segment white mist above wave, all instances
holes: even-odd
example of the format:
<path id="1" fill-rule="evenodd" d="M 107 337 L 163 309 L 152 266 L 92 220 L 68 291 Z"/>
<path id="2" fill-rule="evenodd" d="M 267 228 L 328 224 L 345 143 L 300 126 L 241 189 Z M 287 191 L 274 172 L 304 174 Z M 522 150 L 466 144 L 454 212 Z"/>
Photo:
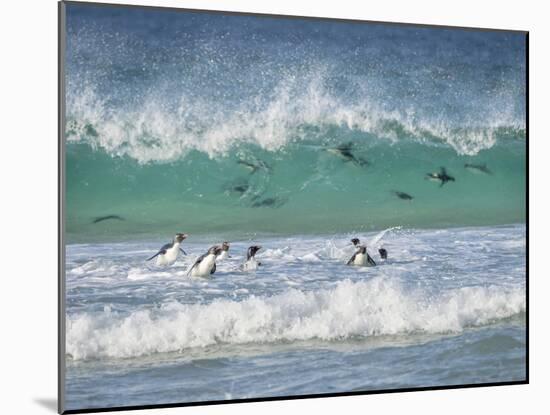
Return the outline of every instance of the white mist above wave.
<path id="1" fill-rule="evenodd" d="M 414 333 L 447 333 L 460 332 L 467 328 L 489 324 L 525 311 L 525 293 L 523 288 L 483 287 L 467 287 L 445 291 L 434 297 L 420 291 L 407 291 L 399 282 L 381 276 L 363 282 L 341 281 L 332 288 L 304 292 L 292 289 L 273 296 L 259 297 L 252 296 L 242 301 L 219 299 L 207 304 L 186 305 L 176 302 L 166 303 L 155 309 L 134 311 L 125 315 L 114 313 L 107 307 L 101 313 L 81 313 L 67 317 L 66 353 L 76 360 L 103 358 L 126 358 L 159 353 L 181 351 L 188 348 L 220 344 L 264 343 L 313 339 L 334 340 L 356 337 L 384 335 L 404 335 Z"/>
<path id="2" fill-rule="evenodd" d="M 267 100 L 260 99 L 230 108 L 223 106 L 220 110 L 215 103 L 190 99 L 182 96 L 176 105 L 165 102 L 164 98 L 153 95 L 147 97 L 136 107 L 111 109 L 106 101 L 90 87 L 69 88 L 67 107 L 68 111 L 67 138 L 70 142 L 85 142 L 114 156 L 128 156 L 142 163 L 175 161 L 195 149 L 213 158 L 223 156 L 237 145 L 252 144 L 269 151 L 279 150 L 288 144 L 322 136 L 333 141 L 338 139 L 331 128 L 337 127 L 368 134 L 391 143 L 407 138 L 423 144 L 444 144 L 450 146 L 460 155 L 473 155 L 496 144 L 499 129 L 512 129 L 522 135 L 523 123 L 501 109 L 492 115 L 483 117 L 482 122 L 472 120 L 466 125 L 457 126 L 449 120 L 422 118 L 412 109 L 393 111 L 384 110 L 366 98 L 359 102 L 343 100 L 326 91 L 320 79 L 314 77 L 305 87 L 296 80 L 285 80 Z"/>

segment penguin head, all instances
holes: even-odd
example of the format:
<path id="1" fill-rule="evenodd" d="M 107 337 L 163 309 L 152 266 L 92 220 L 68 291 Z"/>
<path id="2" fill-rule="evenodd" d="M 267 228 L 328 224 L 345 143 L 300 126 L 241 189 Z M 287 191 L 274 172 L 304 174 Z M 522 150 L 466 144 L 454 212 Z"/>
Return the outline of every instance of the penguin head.
<path id="1" fill-rule="evenodd" d="M 177 233 L 174 238 L 175 241 L 180 243 L 185 239 L 186 239 L 188 235 L 184 233 Z"/>
<path id="2" fill-rule="evenodd" d="M 228 250 L 230 246 L 231 245 L 227 242 L 223 242 L 222 245 L 222 247 L 221 247 L 223 251 L 228 251 Z"/>
<path id="3" fill-rule="evenodd" d="M 217 256 L 221 254 L 222 250 L 222 249 L 220 246 L 216 245 L 209 248 L 208 253 L 209 254 Z"/>
<path id="4" fill-rule="evenodd" d="M 358 238 L 352 238 L 351 241 L 355 247 L 356 246 L 359 245 L 360 241 Z"/>
<path id="5" fill-rule="evenodd" d="M 248 250 L 247 255 L 248 259 L 254 257 L 258 250 L 259 251 L 262 247 L 260 246 L 250 246 Z"/>

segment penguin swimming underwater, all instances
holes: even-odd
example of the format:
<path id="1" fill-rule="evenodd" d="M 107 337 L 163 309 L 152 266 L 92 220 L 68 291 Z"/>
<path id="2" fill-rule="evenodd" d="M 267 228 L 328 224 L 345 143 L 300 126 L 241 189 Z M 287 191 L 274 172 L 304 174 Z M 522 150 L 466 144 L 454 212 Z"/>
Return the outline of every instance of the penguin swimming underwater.
<path id="1" fill-rule="evenodd" d="M 364 250 L 363 254 L 365 255 L 365 259 L 366 263 L 364 264 L 354 264 L 357 265 L 364 265 L 368 264 L 370 266 L 376 266 L 376 264 L 374 260 L 370 256 L 366 250 L 366 247 L 360 245 L 360 240 L 357 238 L 352 238 L 351 241 L 355 247 L 356 247 L 361 250 L 361 249 L 365 249 Z M 357 255 L 357 251 L 348 262 L 348 265 L 351 265 L 350 262 Z"/>
<path id="2" fill-rule="evenodd" d="M 371 164 L 365 159 L 361 157 L 356 157 L 352 152 L 352 143 L 345 143 L 333 148 L 329 148 L 325 150 L 330 153 L 338 156 L 346 162 L 350 162 L 355 165 L 359 167 L 366 167 Z"/>
<path id="3" fill-rule="evenodd" d="M 249 185 L 247 184 L 239 184 L 234 186 L 233 186 L 231 190 L 242 195 L 243 194 L 247 192 L 249 188 Z"/>
<path id="4" fill-rule="evenodd" d="M 426 173 L 426 179 L 434 181 L 439 181 L 441 182 L 440 187 L 441 187 L 449 181 L 455 181 L 455 178 L 447 174 L 445 167 L 441 167 L 439 172 Z"/>
<path id="5" fill-rule="evenodd" d="M 247 261 L 241 266 L 241 270 L 246 271 L 254 271 L 258 269 L 262 262 L 258 262 L 255 258 L 255 254 L 263 247 L 259 246 L 251 246 L 248 248 L 247 255 Z"/>
<path id="6" fill-rule="evenodd" d="M 212 246 L 207 252 L 199 257 L 188 271 L 187 274 L 196 277 L 205 277 L 215 273 L 216 269 L 216 261 L 217 257 L 221 254 L 222 248 L 218 246 Z"/>
<path id="7" fill-rule="evenodd" d="M 486 164 L 471 164 L 467 163 L 463 165 L 465 169 L 473 173 L 483 173 L 488 175 L 492 175 L 492 174 L 491 170 L 489 170 Z"/>
<path id="8" fill-rule="evenodd" d="M 278 197 L 269 197 L 262 199 L 261 200 L 259 196 L 256 196 L 252 198 L 252 203 L 250 206 L 253 208 L 260 208 L 265 207 L 274 208 L 278 208 L 285 204 L 287 201 L 286 199 Z"/>
<path id="9" fill-rule="evenodd" d="M 229 251 L 230 244 L 227 242 L 223 242 L 221 247 L 222 251 L 220 255 L 218 256 L 218 260 L 223 260 L 229 258 L 228 249 Z"/>
<path id="10" fill-rule="evenodd" d="M 243 159 L 239 159 L 238 158 L 237 163 L 250 171 L 250 174 L 253 174 L 259 171 L 264 171 L 270 173 L 271 171 L 271 167 L 267 163 L 262 160 L 258 159 L 252 160 L 254 161 L 248 161 Z"/>
<path id="11" fill-rule="evenodd" d="M 409 201 L 414 199 L 414 197 L 404 192 L 398 191 L 393 190 L 392 193 L 397 197 L 400 199 Z"/>
<path id="12" fill-rule="evenodd" d="M 186 239 L 188 235 L 184 233 L 177 233 L 174 238 L 173 242 L 163 245 L 157 253 L 151 257 L 146 260 L 149 261 L 156 258 L 156 265 L 160 266 L 165 265 L 171 265 L 176 261 L 180 251 L 186 255 L 187 255 L 185 251 L 180 246 L 181 242 Z"/>
<path id="13" fill-rule="evenodd" d="M 122 221 L 126 220 L 122 217 L 118 215 L 105 215 L 107 216 L 103 216 L 95 218 L 92 223 L 95 224 L 108 220 L 117 220 Z"/>

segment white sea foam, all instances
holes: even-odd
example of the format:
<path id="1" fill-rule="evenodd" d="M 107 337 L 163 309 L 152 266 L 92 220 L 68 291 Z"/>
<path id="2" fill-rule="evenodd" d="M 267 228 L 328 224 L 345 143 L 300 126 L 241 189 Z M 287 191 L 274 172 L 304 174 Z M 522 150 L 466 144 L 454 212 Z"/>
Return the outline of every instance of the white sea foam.
<path id="1" fill-rule="evenodd" d="M 307 292 L 291 289 L 277 295 L 262 297 L 251 296 L 241 301 L 219 299 L 207 304 L 186 305 L 176 302 L 166 303 L 157 308 L 134 311 L 128 314 L 118 314 L 107 308 L 97 314 L 89 312 L 67 316 L 67 353 L 76 360 L 111 357 L 124 358 L 158 353 L 179 351 L 189 348 L 224 343 L 238 344 L 253 342 L 263 343 L 315 339 L 332 340 L 361 336 L 396 335 L 415 333 L 440 333 L 459 332 L 469 327 L 484 325 L 525 311 L 525 293 L 523 288 L 483 287 L 467 287 L 449 290 L 433 297 L 422 291 L 408 291 L 396 280 L 385 277 L 377 277 L 368 281 L 356 282 L 345 280 L 330 288 Z"/>
<path id="2" fill-rule="evenodd" d="M 230 149 L 242 144 L 254 144 L 265 150 L 272 151 L 280 149 L 289 143 L 312 138 L 304 126 L 311 126 L 322 132 L 333 126 L 369 133 L 379 138 L 393 143 L 405 137 L 426 144 L 448 144 L 459 154 L 473 155 L 496 144 L 498 128 L 509 128 L 522 129 L 522 125 L 500 114 L 491 119 L 485 119 L 483 125 L 474 123 L 466 128 L 457 128 L 448 122 L 420 119 L 414 113 L 383 110 L 368 100 L 355 103 L 344 101 L 332 95 L 322 87 L 322 81 L 314 76 L 307 87 L 296 86 L 297 81 L 286 80 L 277 88 L 269 101 L 262 104 L 248 104 L 232 109 L 217 109 L 213 103 L 196 101 L 182 96 L 176 109 L 168 106 L 161 97 L 150 96 L 136 109 L 120 108 L 108 111 L 106 102 L 90 87 L 81 87 L 68 94 L 68 109 L 67 140 L 74 142 L 84 141 L 115 156 L 128 156 L 142 163 L 172 161 L 184 156 L 193 149 L 207 154 L 212 158 L 226 155 Z"/>

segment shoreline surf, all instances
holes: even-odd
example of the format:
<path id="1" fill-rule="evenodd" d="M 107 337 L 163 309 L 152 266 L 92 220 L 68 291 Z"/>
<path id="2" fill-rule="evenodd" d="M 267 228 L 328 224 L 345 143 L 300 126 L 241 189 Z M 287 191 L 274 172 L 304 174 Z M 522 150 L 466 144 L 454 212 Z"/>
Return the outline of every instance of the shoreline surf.
<path id="1" fill-rule="evenodd" d="M 124 243 L 69 246 L 67 254 L 67 309 L 68 315 L 67 350 L 76 360 L 89 357 L 136 357 L 141 353 L 176 351 L 191 347 L 227 343 L 270 342 L 318 339 L 331 340 L 394 334 L 409 335 L 425 333 L 442 334 L 456 332 L 505 320 L 525 312 L 526 293 L 520 265 L 525 262 L 525 225 L 495 227 L 469 227 L 452 229 L 422 230 L 392 229 L 370 234 L 357 234 L 379 263 L 377 267 L 371 268 L 345 266 L 347 259 L 354 251 L 347 234 L 328 236 L 297 235 L 263 240 L 263 250 L 258 254 L 263 265 L 256 273 L 244 273 L 238 270 L 250 241 L 231 242 L 230 258 L 218 264 L 218 271 L 210 278 L 188 277 L 186 271 L 197 256 L 216 241 L 188 242 L 184 245 L 189 255 L 180 257 L 173 266 L 159 267 L 145 261 L 156 243 Z M 380 245 L 388 249 L 389 259 L 383 262 L 376 254 Z M 191 321 L 202 321 L 195 329 Z M 508 273 L 502 274 L 502 268 L 511 267 Z M 495 269 L 486 268 L 496 260 Z M 125 350 L 121 356 L 116 350 Z"/>

